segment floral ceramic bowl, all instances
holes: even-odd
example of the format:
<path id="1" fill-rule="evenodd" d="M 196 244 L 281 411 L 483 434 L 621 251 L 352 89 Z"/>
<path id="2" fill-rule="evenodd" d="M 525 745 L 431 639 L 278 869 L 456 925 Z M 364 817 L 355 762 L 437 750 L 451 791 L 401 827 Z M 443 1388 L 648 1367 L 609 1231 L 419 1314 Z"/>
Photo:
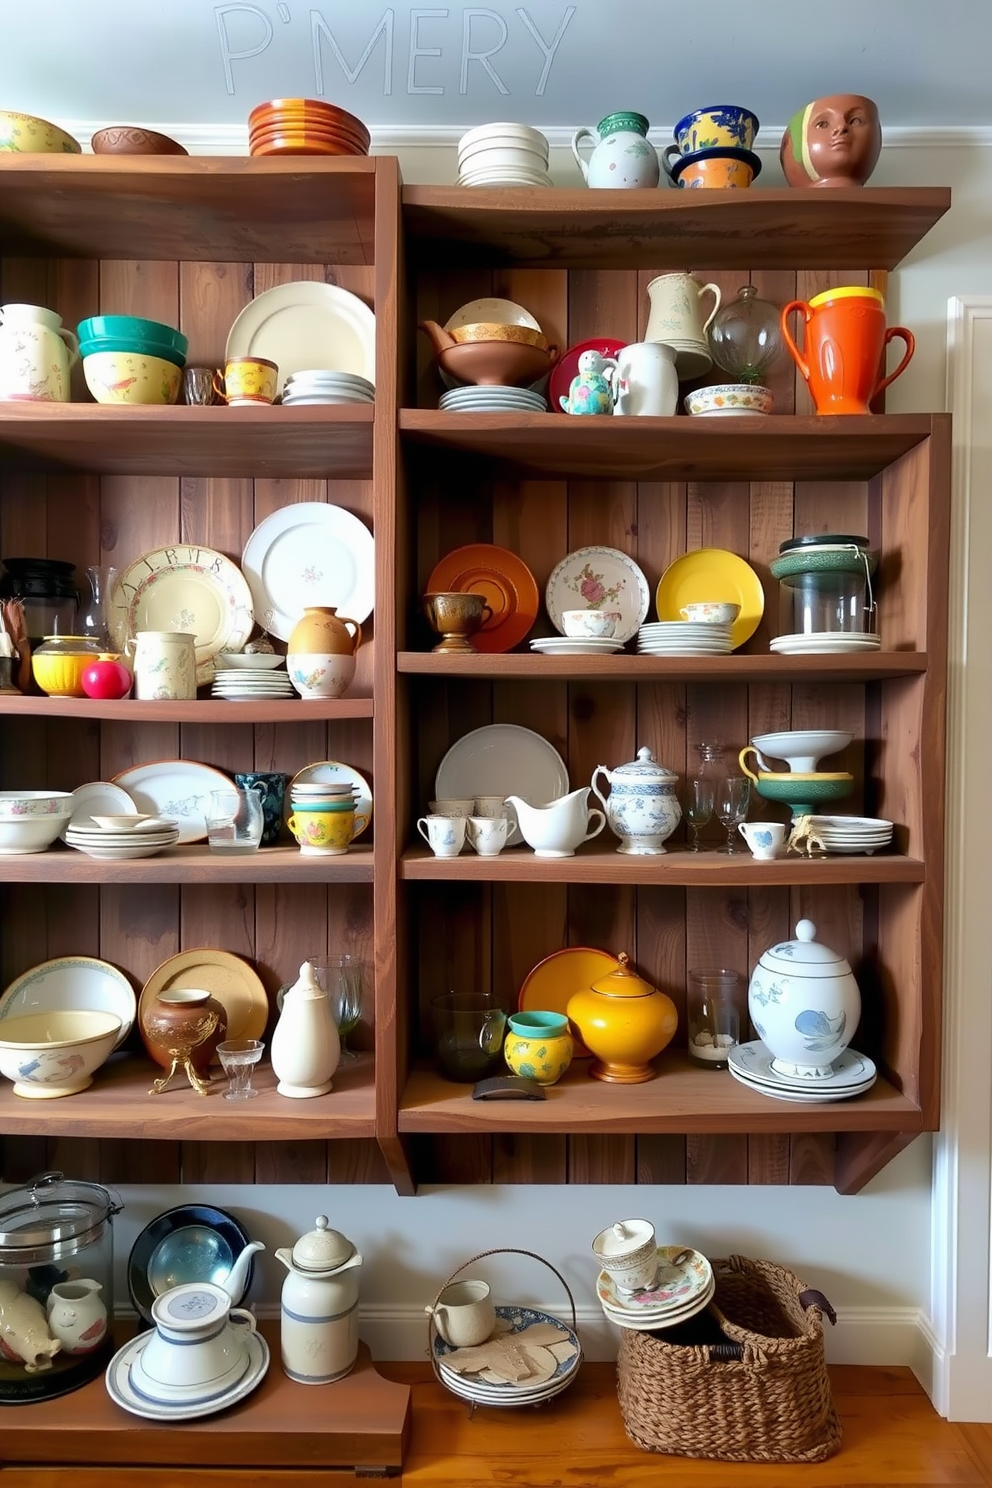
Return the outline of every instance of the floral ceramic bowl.
<path id="1" fill-rule="evenodd" d="M 163 358 L 122 351 L 104 351 L 82 357 L 85 383 L 99 404 L 159 405 L 175 404 L 182 380 L 182 368 Z"/>
<path id="2" fill-rule="evenodd" d="M 73 798 L 70 792 L 56 791 L 10 790 L 0 792 L 0 820 L 18 819 L 26 817 L 70 817 L 72 812 Z"/>
<path id="3" fill-rule="evenodd" d="M 684 400 L 684 405 L 689 415 L 702 416 L 770 414 L 774 405 L 773 394 L 768 388 L 756 385 L 739 383 L 715 385 L 698 389 L 688 394 Z"/>
<path id="4" fill-rule="evenodd" d="M 0 111 L 0 152 L 19 153 L 78 154 L 82 152 L 82 145 L 70 135 L 45 119 L 14 111 Z"/>
<path id="5" fill-rule="evenodd" d="M 121 1031 L 121 1018 L 104 1011 L 78 1009 L 35 1013 L 0 1020 L 0 1073 L 14 1081 L 14 1093 L 29 1098 L 51 1098 L 77 1093 L 91 1085 L 93 1072 L 102 1065 L 114 1048 Z"/>

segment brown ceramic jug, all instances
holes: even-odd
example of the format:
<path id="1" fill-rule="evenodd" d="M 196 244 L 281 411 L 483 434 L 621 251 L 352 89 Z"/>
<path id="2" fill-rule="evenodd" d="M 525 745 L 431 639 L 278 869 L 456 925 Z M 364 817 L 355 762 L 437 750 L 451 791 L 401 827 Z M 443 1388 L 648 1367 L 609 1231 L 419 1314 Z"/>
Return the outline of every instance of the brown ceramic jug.
<path id="1" fill-rule="evenodd" d="M 355 620 L 337 617 L 335 606 L 306 606 L 303 615 L 292 630 L 287 643 L 287 653 L 291 655 L 354 655 L 361 642 L 362 628 Z"/>
<path id="2" fill-rule="evenodd" d="M 223 1041 L 227 1033 L 227 1014 L 223 1005 L 206 990 L 177 988 L 160 992 L 154 1001 L 140 1016 L 140 1030 L 143 1042 L 152 1060 L 168 1071 L 166 1076 L 154 1082 L 153 1091 L 160 1094 L 178 1068 L 183 1069 L 193 1087 L 202 1093 L 207 1085 L 199 1077 L 208 1067 L 218 1044 Z"/>

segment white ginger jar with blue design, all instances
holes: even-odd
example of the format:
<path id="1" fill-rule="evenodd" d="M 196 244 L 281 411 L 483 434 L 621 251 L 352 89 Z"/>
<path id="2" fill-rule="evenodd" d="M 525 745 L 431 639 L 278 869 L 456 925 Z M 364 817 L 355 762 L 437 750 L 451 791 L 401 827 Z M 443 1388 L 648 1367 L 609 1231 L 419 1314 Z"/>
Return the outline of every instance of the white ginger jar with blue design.
<path id="1" fill-rule="evenodd" d="M 634 855 L 658 855 L 666 852 L 664 844 L 682 818 L 677 793 L 677 774 L 659 763 L 648 747 L 640 747 L 636 760 L 612 769 L 598 765 L 592 776 L 592 790 L 604 807 L 609 827 L 620 840 L 619 853 Z M 595 782 L 601 774 L 611 789 L 608 797 L 604 796 Z"/>
<path id="2" fill-rule="evenodd" d="M 816 927 L 811 920 L 803 919 L 796 924 L 796 939 L 777 944 L 764 952 L 750 979 L 748 1003 L 751 1022 L 772 1056 L 772 1069 L 783 1075 L 815 1081 L 833 1075 L 833 1062 L 843 1053 L 857 1029 L 861 1014 L 861 999 L 858 986 L 848 961 L 815 939 Z"/>

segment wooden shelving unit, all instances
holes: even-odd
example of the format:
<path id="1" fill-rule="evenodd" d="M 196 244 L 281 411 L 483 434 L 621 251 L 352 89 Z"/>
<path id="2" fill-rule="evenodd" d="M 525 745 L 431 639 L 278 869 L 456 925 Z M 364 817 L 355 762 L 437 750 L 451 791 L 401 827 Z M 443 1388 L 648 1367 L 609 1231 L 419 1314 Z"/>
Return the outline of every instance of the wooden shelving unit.
<path id="1" fill-rule="evenodd" d="M 0 867 L 0 881 L 7 883 L 64 885 L 100 883 L 122 885 L 182 884 L 227 885 L 322 883 L 370 883 L 373 876 L 373 849 L 358 842 L 344 855 L 332 858 L 303 856 L 294 845 L 266 847 L 249 857 L 225 858 L 211 852 L 205 843 L 169 848 L 150 858 L 103 861 L 71 848 L 52 848 L 43 853 L 5 856 Z"/>

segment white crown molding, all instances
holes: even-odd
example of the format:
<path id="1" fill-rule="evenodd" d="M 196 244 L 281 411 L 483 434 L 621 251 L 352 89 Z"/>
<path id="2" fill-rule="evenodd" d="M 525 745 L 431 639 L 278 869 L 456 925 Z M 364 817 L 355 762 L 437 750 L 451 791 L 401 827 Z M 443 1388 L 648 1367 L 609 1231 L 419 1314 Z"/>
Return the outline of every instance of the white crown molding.
<path id="1" fill-rule="evenodd" d="M 155 122 L 143 126 L 168 135 L 196 155 L 246 155 L 248 151 L 247 123 L 230 124 L 195 122 Z M 452 150 L 471 125 L 436 126 L 392 125 L 370 125 L 373 154 L 388 154 L 416 150 Z M 992 147 L 992 126 L 969 127 L 898 127 L 884 130 L 884 149 Z M 57 119 L 57 123 L 88 149 L 91 136 L 99 129 L 113 125 L 115 120 Z M 757 153 L 777 155 L 785 124 L 762 127 L 762 137 L 756 146 Z M 569 125 L 542 128 L 552 149 L 569 150 L 574 128 Z M 671 128 L 650 129 L 649 137 L 659 148 L 672 141 Z"/>

